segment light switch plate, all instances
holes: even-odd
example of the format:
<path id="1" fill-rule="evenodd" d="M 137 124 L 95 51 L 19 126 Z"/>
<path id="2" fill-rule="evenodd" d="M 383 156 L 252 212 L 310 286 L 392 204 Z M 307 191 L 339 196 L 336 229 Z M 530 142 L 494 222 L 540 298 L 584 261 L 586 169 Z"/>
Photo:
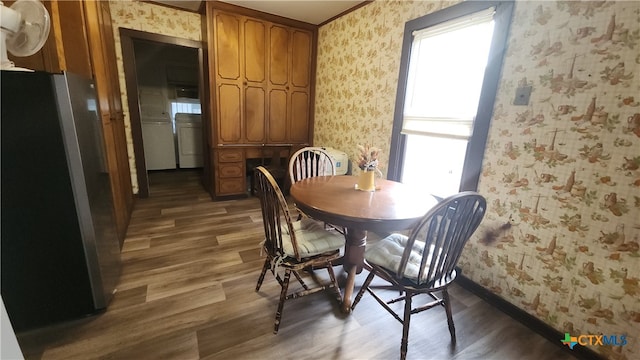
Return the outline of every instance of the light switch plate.
<path id="1" fill-rule="evenodd" d="M 516 89 L 516 95 L 513 104 L 516 105 L 528 105 L 532 89 L 532 86 L 521 86 Z"/>

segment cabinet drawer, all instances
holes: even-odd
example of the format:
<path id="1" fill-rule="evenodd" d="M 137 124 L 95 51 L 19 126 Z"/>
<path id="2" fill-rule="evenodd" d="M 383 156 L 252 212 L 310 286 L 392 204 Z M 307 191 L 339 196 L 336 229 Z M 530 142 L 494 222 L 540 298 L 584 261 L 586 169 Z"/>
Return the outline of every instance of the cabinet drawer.
<path id="1" fill-rule="evenodd" d="M 221 178 L 240 177 L 244 175 L 242 163 L 221 163 L 218 167 L 218 176 Z"/>
<path id="2" fill-rule="evenodd" d="M 243 150 L 241 149 L 228 149 L 230 150 L 224 149 L 226 150 L 219 150 L 217 151 L 218 155 L 217 155 L 219 163 L 220 162 L 236 162 L 243 161 Z"/>
<path id="3" fill-rule="evenodd" d="M 217 189 L 216 194 L 222 196 L 227 195 L 231 195 L 242 194 L 246 193 L 245 182 L 244 178 L 221 178 L 217 180 Z"/>

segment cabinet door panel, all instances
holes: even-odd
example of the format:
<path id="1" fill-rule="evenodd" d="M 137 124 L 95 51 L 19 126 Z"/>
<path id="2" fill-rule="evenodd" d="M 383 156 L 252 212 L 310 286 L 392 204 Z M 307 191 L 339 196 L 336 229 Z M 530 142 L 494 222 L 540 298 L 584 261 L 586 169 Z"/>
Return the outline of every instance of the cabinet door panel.
<path id="1" fill-rule="evenodd" d="M 245 122 L 246 140 L 249 142 L 263 143 L 265 140 L 265 90 L 261 87 L 247 87 L 245 90 L 245 107 L 244 116 Z"/>
<path id="2" fill-rule="evenodd" d="M 287 138 L 286 130 L 287 126 L 287 92 L 283 90 L 272 90 L 269 95 L 269 120 L 268 131 L 269 141 L 272 142 L 281 143 L 286 142 Z"/>
<path id="3" fill-rule="evenodd" d="M 308 87 L 310 83 L 310 73 L 311 51 L 311 33 L 295 30 L 292 37 L 292 62 L 291 81 L 293 86 L 298 87 Z"/>
<path id="4" fill-rule="evenodd" d="M 269 68 L 269 79 L 272 85 L 284 85 L 288 84 L 289 61 L 289 33 L 288 29 L 277 25 L 272 25 L 269 33 L 270 43 Z"/>
<path id="5" fill-rule="evenodd" d="M 215 18 L 216 44 L 216 52 L 217 76 L 223 79 L 239 79 L 240 75 L 240 23 L 238 17 L 225 13 L 217 13 Z"/>
<path id="6" fill-rule="evenodd" d="M 234 84 L 221 84 L 218 88 L 218 105 L 217 109 L 218 113 L 218 143 L 230 143 L 239 142 L 241 139 L 241 119 L 240 115 L 241 105 L 241 92 L 239 87 Z"/>
<path id="7" fill-rule="evenodd" d="M 115 44 L 113 33 L 113 26 L 111 20 L 111 16 L 109 2 L 101 1 L 99 3 L 101 33 L 102 32 L 103 35 L 102 39 L 104 48 L 104 58 L 108 79 L 107 79 L 111 87 L 111 92 L 110 103 L 112 114 L 117 117 L 123 114 L 122 102 L 120 94 L 120 90 L 119 76 L 117 66 Z"/>
<path id="8" fill-rule="evenodd" d="M 85 12 L 87 16 L 87 26 L 89 43 L 91 48 L 93 73 L 95 82 L 98 104 L 104 123 L 110 122 L 115 115 L 114 102 L 113 98 L 116 89 L 111 80 L 110 70 L 108 60 L 109 55 L 106 50 L 106 46 L 105 42 L 106 36 L 105 31 L 107 28 L 104 23 L 103 10 L 98 2 L 89 2 L 85 4 Z M 119 86 L 117 96 L 120 97 Z"/>
<path id="9" fill-rule="evenodd" d="M 118 173 L 120 177 L 120 182 L 124 190 L 120 194 L 126 204 L 126 224 L 128 225 L 130 215 L 133 210 L 133 194 L 131 182 L 131 175 L 129 165 L 129 160 L 128 156 L 125 126 L 124 115 L 120 114 L 116 118 L 116 120 L 112 122 L 116 145 L 115 146 L 117 151 Z"/>
<path id="10" fill-rule="evenodd" d="M 290 132 L 289 136 L 292 142 L 307 142 L 309 137 L 309 96 L 307 92 L 301 92 L 297 91 L 292 93 L 291 98 L 291 117 Z"/>
<path id="11" fill-rule="evenodd" d="M 246 19 L 244 26 L 244 47 L 245 51 L 244 58 L 244 65 L 245 79 L 250 82 L 265 82 L 265 73 L 266 53 L 265 42 L 266 36 L 264 23 L 250 19 Z"/>
<path id="12" fill-rule="evenodd" d="M 64 59 L 65 66 L 64 70 L 78 74 L 88 78 L 93 78 L 93 72 L 91 66 L 87 35 L 85 24 L 83 4 L 79 2 L 63 1 L 57 1 L 57 8 L 59 14 L 57 19 L 60 25 L 62 40 L 60 44 Z"/>

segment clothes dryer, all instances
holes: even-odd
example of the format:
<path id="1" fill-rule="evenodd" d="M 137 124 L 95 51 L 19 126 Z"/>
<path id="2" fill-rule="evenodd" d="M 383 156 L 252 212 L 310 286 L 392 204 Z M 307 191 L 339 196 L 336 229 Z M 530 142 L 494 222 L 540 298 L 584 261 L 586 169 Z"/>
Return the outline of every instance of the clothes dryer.
<path id="1" fill-rule="evenodd" d="M 203 166 L 203 159 L 202 122 L 200 114 L 176 113 L 175 118 L 178 149 L 178 162 L 180 168 L 195 168 Z"/>

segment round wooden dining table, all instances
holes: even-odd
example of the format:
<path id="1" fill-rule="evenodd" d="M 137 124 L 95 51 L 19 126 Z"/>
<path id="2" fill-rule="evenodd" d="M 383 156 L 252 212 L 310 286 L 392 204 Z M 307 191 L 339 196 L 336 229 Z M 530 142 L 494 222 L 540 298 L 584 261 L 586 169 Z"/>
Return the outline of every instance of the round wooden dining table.
<path id="1" fill-rule="evenodd" d="M 343 176 L 327 176 L 311 177 L 292 184 L 290 194 L 298 209 L 312 218 L 345 228 L 345 253 L 343 259 L 343 266 L 348 275 L 341 309 L 346 313 L 350 312 L 356 274 L 360 273 L 364 265 L 364 254 L 368 230 L 383 234 L 409 229 L 437 203 L 436 199 L 426 191 L 397 182 L 383 179 L 376 179 L 376 191 L 360 191 L 355 187 L 359 177 L 345 175 Z"/>

